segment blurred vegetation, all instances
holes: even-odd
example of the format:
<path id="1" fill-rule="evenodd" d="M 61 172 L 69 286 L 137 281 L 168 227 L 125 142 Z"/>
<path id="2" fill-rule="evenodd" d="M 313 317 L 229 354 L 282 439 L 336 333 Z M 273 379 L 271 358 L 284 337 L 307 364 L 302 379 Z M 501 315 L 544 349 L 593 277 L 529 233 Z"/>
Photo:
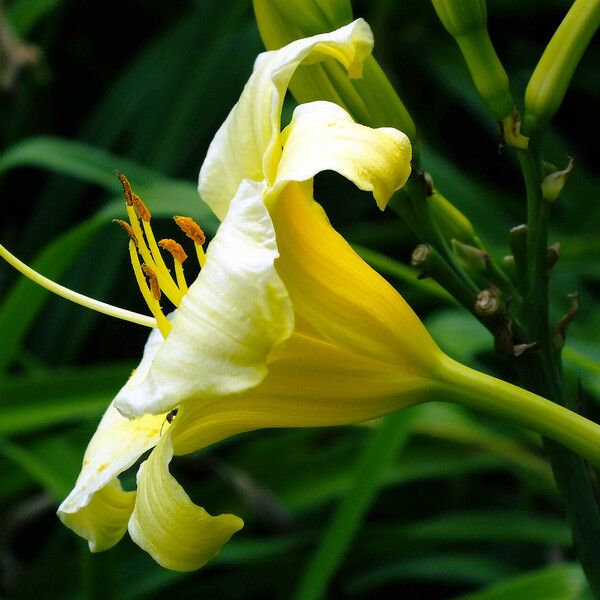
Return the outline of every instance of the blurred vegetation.
<path id="1" fill-rule="evenodd" d="M 128 539 L 104 554 L 90 555 L 85 544 L 60 524 L 53 511 L 74 483 L 86 445 L 102 413 L 139 358 L 146 332 L 52 298 L 0 263 L 0 596 L 13 599 L 44 598 L 197 598 L 293 598 L 304 575 L 323 568 L 331 572 L 329 598 L 370 598 L 374 597 L 574 600 L 588 597 L 584 578 L 574 559 L 560 501 L 537 437 L 452 406 L 430 404 L 399 414 L 394 421 L 396 435 L 385 440 L 371 427 L 267 431 L 241 436 L 174 463 L 177 476 L 210 513 L 232 511 L 244 517 L 246 526 L 207 567 L 194 574 L 177 574 L 160 568 Z M 69 287 L 119 305 L 144 311 L 131 274 L 122 233 L 109 223 L 124 212 L 114 169 L 124 170 L 160 221 L 157 226 L 169 236 L 171 214 L 194 215 L 211 235 L 217 223 L 198 200 L 195 182 L 208 143 L 238 96 L 261 47 L 249 0 L 85 3 L 72 0 L 10 0 L 4 3 L 5 16 L 22 42 L 38 48 L 0 95 L 0 240 L 24 260 Z M 506 253 L 507 229 L 524 221 L 523 185 L 510 151 L 498 152 L 497 131 L 475 91 L 459 52 L 427 2 L 354 2 L 355 16 L 365 16 L 375 30 L 376 53 L 417 123 L 423 147 L 423 160 L 440 190 L 468 215 L 486 244 L 499 258 Z M 553 310 L 557 318 L 568 309 L 567 292 L 579 291 L 582 308 L 572 326 L 564 356 L 572 395 L 580 384 L 589 415 L 597 414 L 600 397 L 600 313 L 593 310 L 600 296 L 600 205 L 596 199 L 598 159 L 592 129 L 596 120 L 598 44 L 594 42 L 581 63 L 547 142 L 548 153 L 559 167 L 575 156 L 576 170 L 554 209 L 551 241 L 562 243 L 561 259 L 553 277 Z M 331 174 L 318 179 L 317 192 L 334 223 L 411 302 L 443 349 L 461 361 L 504 377 L 511 376 L 484 329 L 429 282 L 420 282 L 406 263 L 416 242 L 393 214 L 380 214 L 371 200 Z M 489 3 L 491 35 L 519 99 L 545 45 L 570 4 L 564 0 L 496 0 Z"/>

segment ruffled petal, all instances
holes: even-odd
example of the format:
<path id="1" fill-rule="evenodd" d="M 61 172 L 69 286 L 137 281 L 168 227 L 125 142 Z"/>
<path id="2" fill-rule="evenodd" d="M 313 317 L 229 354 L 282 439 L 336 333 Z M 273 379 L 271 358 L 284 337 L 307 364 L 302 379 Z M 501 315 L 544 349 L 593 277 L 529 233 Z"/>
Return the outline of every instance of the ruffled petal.
<path id="1" fill-rule="evenodd" d="M 306 427 L 342 425 L 371 419 L 422 401 L 432 385 L 431 381 L 401 366 L 394 366 L 343 350 L 324 340 L 296 332 L 288 341 L 274 351 L 270 358 L 268 376 L 260 385 L 246 393 L 219 399 L 202 406 L 189 403 L 177 417 L 177 427 L 171 430 L 176 455 L 187 454 L 242 432 L 269 427 Z"/>
<path id="2" fill-rule="evenodd" d="M 320 101 L 301 105 L 295 109 L 291 123 L 282 134 L 281 140 L 284 148 L 277 174 L 277 182 L 281 185 L 288 181 L 307 181 L 323 170 L 334 170 L 355 183 L 360 189 L 372 192 L 380 209 L 384 209 L 392 193 L 404 185 L 411 172 L 412 147 L 408 138 L 404 133 L 392 128 L 373 129 L 356 123 L 345 110 L 333 103 Z"/>
<path id="3" fill-rule="evenodd" d="M 225 217 L 229 204 L 243 178 L 258 181 L 266 180 L 269 185 L 274 183 L 278 161 L 281 155 L 281 145 L 279 141 L 282 103 L 290 80 L 298 66 L 303 62 L 311 64 L 330 58 L 338 60 L 348 71 L 349 77 L 360 77 L 362 73 L 362 63 L 373 47 L 373 35 L 365 20 L 359 19 L 333 32 L 294 41 L 281 49 L 260 54 L 255 63 L 254 70 L 238 101 L 217 133 L 210 146 L 199 176 L 199 191 L 203 199 L 221 220 Z"/>
<path id="4" fill-rule="evenodd" d="M 160 437 L 161 428 L 168 428 L 164 415 L 148 415 L 132 421 L 122 416 L 112 403 L 108 408 L 86 450 L 81 471 L 73 490 L 58 508 L 58 515 L 64 524 L 89 541 L 91 551 L 103 550 L 117 543 L 126 530 L 128 517 L 133 508 L 133 496 L 127 492 L 123 492 L 117 479 L 118 475 L 133 465 L 143 453 L 155 446 Z M 158 350 L 164 341 L 158 330 L 153 330 L 145 346 L 142 359 L 123 389 L 134 387 L 147 373 Z"/>
<path id="5" fill-rule="evenodd" d="M 120 541 L 127 529 L 128 521 L 134 507 L 136 493 L 123 491 L 118 479 L 114 479 L 92 495 L 88 503 L 74 512 L 66 511 L 59 509 L 58 514 L 64 524 L 80 536 L 88 540 L 90 552 L 99 552 L 110 548 Z"/>
<path id="6" fill-rule="evenodd" d="M 287 288 L 294 305 L 294 310 L 325 338 L 352 352 L 386 362 L 414 372 L 429 374 L 437 367 L 435 358 L 441 353 L 417 316 L 393 287 L 361 259 L 344 239 L 333 229 L 321 207 L 312 198 L 312 181 L 301 183 L 289 183 L 270 212 L 276 229 L 280 256 L 277 262 L 277 269 Z"/>
<path id="7" fill-rule="evenodd" d="M 129 532 L 133 540 L 146 551 L 163 567 L 178 571 L 191 571 L 199 568 L 218 553 L 231 536 L 243 527 L 243 521 L 235 515 L 225 514 L 214 517 L 192 502 L 187 494 L 170 473 L 168 467 L 173 455 L 173 447 L 168 433 L 161 440 L 146 462 L 142 464 L 138 473 L 138 490 L 133 513 L 129 522 Z"/>
<path id="8" fill-rule="evenodd" d="M 190 287 L 175 315 L 171 332 L 160 348 L 145 378 L 122 390 L 114 401 L 121 413 L 130 416 L 164 413 L 190 398 L 200 403 L 217 396 L 240 392 L 257 385 L 267 374 L 266 359 L 272 348 L 289 337 L 293 331 L 294 321 L 292 306 L 286 290 L 274 267 L 278 254 L 273 224 L 261 198 L 262 186 L 244 181 L 207 252 L 207 261 L 198 278 Z"/>

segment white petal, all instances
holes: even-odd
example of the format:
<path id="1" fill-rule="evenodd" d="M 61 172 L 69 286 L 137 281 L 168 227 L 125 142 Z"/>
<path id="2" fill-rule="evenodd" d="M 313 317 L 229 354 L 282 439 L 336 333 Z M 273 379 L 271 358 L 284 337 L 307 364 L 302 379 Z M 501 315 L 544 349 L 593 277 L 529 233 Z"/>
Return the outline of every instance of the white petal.
<path id="1" fill-rule="evenodd" d="M 116 407 L 127 416 L 164 413 L 190 398 L 198 402 L 219 396 L 243 391 L 257 385 L 267 374 L 266 359 L 271 349 L 289 337 L 294 327 L 292 306 L 285 288 L 274 267 L 278 254 L 273 224 L 261 198 L 262 186 L 243 181 L 224 221 L 208 249 L 206 265 L 183 299 L 174 319 L 171 332 L 160 348 L 146 377 L 135 386 L 125 387 L 115 400 Z"/>
<path id="2" fill-rule="evenodd" d="M 284 148 L 277 175 L 277 182 L 281 184 L 290 181 L 307 181 L 323 170 L 334 170 L 354 182 L 360 189 L 373 192 L 379 208 L 383 209 L 393 192 L 405 184 L 411 171 L 412 148 L 408 137 L 402 132 L 388 127 L 375 129 L 355 123 L 350 115 L 338 105 L 328 102 L 320 101 L 301 105 L 296 108 L 291 123 L 283 132 L 281 138 Z"/>
<path id="3" fill-rule="evenodd" d="M 134 464 L 143 453 L 155 446 L 160 437 L 161 428 L 168 429 L 164 415 L 148 415 L 132 421 L 122 416 L 116 409 L 113 402 L 108 408 L 88 446 L 84 456 L 82 469 L 73 490 L 58 508 L 58 515 L 65 524 L 90 541 L 91 550 L 106 549 L 109 538 L 115 544 L 125 531 L 128 516 L 127 505 L 130 513 L 133 507 L 132 500 L 127 500 L 116 479 L 118 475 Z M 158 330 L 154 330 L 148 338 L 141 363 L 123 388 L 128 389 L 145 376 L 163 340 Z M 122 522 L 120 534 L 117 538 L 119 518 Z"/>
<path id="4" fill-rule="evenodd" d="M 123 491 L 118 479 L 113 479 L 105 486 L 93 494 L 88 504 L 73 512 L 65 512 L 59 511 L 59 516 L 64 524 L 82 537 L 88 540 L 89 549 L 93 552 L 99 552 L 110 548 L 120 541 L 127 529 L 129 519 L 134 507 L 136 493 Z"/>
<path id="5" fill-rule="evenodd" d="M 199 191 L 203 199 L 220 219 L 224 218 L 230 201 L 243 179 L 273 183 L 281 151 L 279 140 L 282 103 L 291 78 L 301 62 L 314 63 L 330 58 L 336 59 L 347 68 L 350 77 L 360 77 L 362 73 L 362 63 L 373 47 L 373 36 L 368 24 L 361 18 L 333 32 L 297 40 L 278 50 L 262 53 L 256 60 L 253 72 L 243 91 L 239 100 L 213 139 L 199 176 Z"/>

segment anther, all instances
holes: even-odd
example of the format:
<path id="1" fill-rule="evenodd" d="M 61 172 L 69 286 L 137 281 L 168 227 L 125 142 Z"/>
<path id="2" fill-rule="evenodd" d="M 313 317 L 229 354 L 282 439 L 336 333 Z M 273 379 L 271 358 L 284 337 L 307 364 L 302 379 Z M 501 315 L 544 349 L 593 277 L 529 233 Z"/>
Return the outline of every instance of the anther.
<path id="1" fill-rule="evenodd" d="M 171 254 L 176 261 L 183 263 L 187 259 L 187 255 L 181 245 L 174 240 L 170 239 L 163 239 L 158 242 L 159 246 Z"/>
<path id="2" fill-rule="evenodd" d="M 196 222 L 191 217 L 179 216 L 175 216 L 174 219 L 176 223 L 185 234 L 187 236 L 193 240 L 195 244 L 202 246 L 206 240 L 205 234 Z"/>
<path id="3" fill-rule="evenodd" d="M 121 183 L 123 190 L 127 206 L 131 206 L 133 203 L 133 194 L 131 186 L 126 176 L 122 173 L 118 171 L 115 171 L 116 175 Z"/>
<path id="4" fill-rule="evenodd" d="M 129 223 L 123 220 L 119 219 L 113 219 L 112 222 L 122 227 L 134 243 L 137 249 L 138 245 L 138 241 L 136 236 L 132 228 Z"/>
<path id="5" fill-rule="evenodd" d="M 151 212 L 141 198 L 136 194 L 132 192 L 132 202 L 139 216 L 143 220 L 141 221 L 150 222 L 151 218 Z"/>
<path id="6" fill-rule="evenodd" d="M 159 301 L 161 297 L 161 292 L 157 276 L 155 272 L 151 267 L 145 263 L 141 265 L 144 273 L 148 279 L 150 284 L 150 289 L 154 298 Z"/>

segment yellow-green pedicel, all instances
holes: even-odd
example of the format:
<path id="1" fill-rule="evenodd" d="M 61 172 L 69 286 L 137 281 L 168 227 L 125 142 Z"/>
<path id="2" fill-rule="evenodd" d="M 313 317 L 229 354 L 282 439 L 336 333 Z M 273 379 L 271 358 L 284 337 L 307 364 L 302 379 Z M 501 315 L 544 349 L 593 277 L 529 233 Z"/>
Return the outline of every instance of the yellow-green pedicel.
<path id="1" fill-rule="evenodd" d="M 109 549 L 128 531 L 134 541 L 164 567 L 184 571 L 199 568 L 217 552 L 244 523 L 234 515 L 211 516 L 192 502 L 168 471 L 172 456 L 190 453 L 237 433 L 265 427 L 327 426 L 365 421 L 425 400 L 455 400 L 532 428 L 572 448 L 600 465 L 600 427 L 535 395 L 462 366 L 443 354 L 398 292 L 366 264 L 333 228 L 312 194 L 313 177 L 322 170 L 335 170 L 372 194 L 382 210 L 393 192 L 405 183 L 410 173 L 411 146 L 405 134 L 393 128 L 372 129 L 355 123 L 344 109 L 327 101 L 299 105 L 289 126 L 281 130 L 281 107 L 290 79 L 299 63 L 334 60 L 343 65 L 351 77 L 357 77 L 374 41 L 367 23 L 360 19 L 335 31 L 294 42 L 280 49 L 260 55 L 242 95 L 212 142 L 198 178 L 200 195 L 222 222 L 204 257 L 202 232 L 189 218 L 177 218 L 178 224 L 194 241 L 202 271 L 189 288 L 183 272 L 184 252 L 174 240 L 154 240 L 150 212 L 122 175 L 130 223 L 120 222 L 130 235 L 129 250 L 136 278 L 153 317 L 138 315 L 82 297 L 40 277 L 0 246 L 0 254 L 29 277 L 71 300 L 152 328 L 140 364 L 108 408 L 86 451 L 80 477 L 57 512 L 64 523 L 89 541 L 91 551 Z M 117 477 L 150 451 L 149 457 L 138 469 L 137 492 L 123 492 Z M 170 317 L 165 316 L 160 306 L 163 293 L 178 307 Z M 173 255 L 175 277 L 168 271 L 161 250 Z"/>

